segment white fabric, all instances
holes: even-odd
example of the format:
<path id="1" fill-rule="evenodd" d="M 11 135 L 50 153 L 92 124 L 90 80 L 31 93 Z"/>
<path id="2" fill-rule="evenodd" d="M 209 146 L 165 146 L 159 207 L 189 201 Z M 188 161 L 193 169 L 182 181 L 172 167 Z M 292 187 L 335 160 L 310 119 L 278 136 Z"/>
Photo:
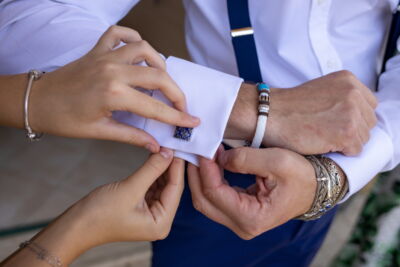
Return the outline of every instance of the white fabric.
<path id="1" fill-rule="evenodd" d="M 223 138 L 224 131 L 239 88 L 243 80 L 234 76 L 229 75 L 180 59 L 173 57 L 169 57 L 166 62 L 168 72 L 178 85 L 185 93 L 189 113 L 202 119 L 200 126 L 194 128 L 190 141 L 174 138 L 175 127 L 155 120 L 145 119 L 137 115 L 126 112 L 116 112 L 114 118 L 144 130 L 153 136 L 161 145 L 175 150 L 175 156 L 182 158 L 198 166 L 196 154 L 210 159 L 214 156 Z M 170 101 L 159 91 L 156 91 L 151 95 L 158 100 L 171 105 Z M 190 69 L 198 75 L 192 76 L 180 75 L 182 69 Z"/>
<path id="2" fill-rule="evenodd" d="M 397 0 L 313 0 L 299 1 L 295 0 L 271 1 L 248 0 L 262 74 L 264 81 L 273 87 L 288 88 L 336 70 L 345 69 L 352 71 L 362 82 L 372 89 L 375 87 L 385 35 L 390 23 L 391 13 L 397 4 Z M 107 27 L 121 18 L 139 1 L 135 0 L 120 0 L 116 1 L 102 0 L 2 0 L 0 6 L 0 74 L 25 72 L 32 68 L 51 70 L 79 57 L 88 51 Z M 348 157 L 338 154 L 331 155 L 347 173 L 350 183 L 350 196 L 367 183 L 377 172 L 391 169 L 400 162 L 400 56 L 391 59 L 386 72 L 380 79 L 379 106 L 377 112 L 380 124 L 371 132 L 371 139 L 364 149 L 363 153 L 356 157 Z M 231 42 L 226 0 L 184 0 L 186 11 L 186 36 L 188 47 L 194 62 L 237 76 L 237 67 Z M 179 71 L 180 75 L 196 78 L 197 74 L 190 68 Z M 207 75 L 201 80 L 207 82 Z M 207 102 L 213 100 L 212 95 Z M 202 118 L 203 122 L 210 118 Z"/>

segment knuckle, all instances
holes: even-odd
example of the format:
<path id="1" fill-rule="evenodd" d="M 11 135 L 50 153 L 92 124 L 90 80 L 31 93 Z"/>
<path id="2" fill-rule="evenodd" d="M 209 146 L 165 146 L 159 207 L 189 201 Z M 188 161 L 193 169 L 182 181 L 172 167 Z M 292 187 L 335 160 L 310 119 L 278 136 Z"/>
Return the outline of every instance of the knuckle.
<path id="1" fill-rule="evenodd" d="M 113 98 L 122 94 L 122 91 L 118 85 L 118 83 L 116 80 L 112 79 L 106 79 L 103 84 L 105 92 L 105 97 L 110 100 Z"/>
<path id="2" fill-rule="evenodd" d="M 279 160 L 279 166 L 277 166 L 279 170 L 285 170 L 293 168 L 293 158 L 286 153 L 280 153 Z M 280 149 L 279 151 L 281 151 Z"/>
<path id="3" fill-rule="evenodd" d="M 178 120 L 179 122 L 183 122 L 187 121 L 188 117 L 188 115 L 186 113 L 178 111 Z"/>
<path id="4" fill-rule="evenodd" d="M 153 106 L 152 112 L 150 116 L 151 119 L 156 119 L 156 120 L 160 118 L 161 116 L 161 114 L 165 114 L 166 112 L 166 108 L 163 103 L 159 102 L 155 102 L 155 104 Z"/>
<path id="5" fill-rule="evenodd" d="M 166 238 L 169 235 L 171 227 L 170 225 L 166 225 L 166 223 L 162 224 L 164 225 L 160 225 L 160 227 L 158 227 L 157 235 L 156 239 L 158 240 L 162 240 Z"/>
<path id="6" fill-rule="evenodd" d="M 359 102 L 358 100 L 362 97 L 360 92 L 356 86 L 350 85 L 349 86 L 346 91 L 345 97 L 346 103 L 347 103 L 349 107 L 353 108 L 357 106 Z"/>
<path id="7" fill-rule="evenodd" d="M 155 69 L 155 73 L 156 77 L 158 77 L 160 82 L 165 83 L 169 83 L 170 79 L 169 75 L 164 71 L 159 69 Z"/>
<path id="8" fill-rule="evenodd" d="M 337 75 L 338 75 L 342 78 L 346 80 L 351 80 L 355 78 L 355 76 L 351 71 L 347 70 L 342 70 L 338 72 L 337 71 Z"/>
<path id="9" fill-rule="evenodd" d="M 352 93 L 348 92 L 346 95 L 344 102 L 343 107 L 341 112 L 343 112 L 344 116 L 348 116 L 353 117 L 357 114 L 357 103 L 354 98 L 354 97 L 351 96 Z"/>
<path id="10" fill-rule="evenodd" d="M 357 127 L 355 122 L 353 121 L 355 120 L 348 120 L 347 124 L 344 130 L 344 135 L 345 137 L 350 139 L 350 140 L 356 136 L 357 132 Z"/>
<path id="11" fill-rule="evenodd" d="M 204 211 L 204 208 L 202 203 L 201 201 L 197 199 L 193 199 L 193 206 L 195 209 L 196 210 L 201 213 L 205 212 Z"/>
<path id="12" fill-rule="evenodd" d="M 118 33 L 120 29 L 120 26 L 115 25 L 111 25 L 113 26 L 110 26 L 108 30 L 107 30 L 109 34 L 114 35 Z"/>
<path id="13" fill-rule="evenodd" d="M 141 36 L 139 32 L 133 29 L 129 28 L 127 28 L 131 33 L 133 35 L 139 40 L 141 40 Z"/>
<path id="14" fill-rule="evenodd" d="M 253 239 L 254 238 L 262 233 L 262 231 L 259 225 L 257 224 L 246 224 L 241 226 L 241 229 L 244 235 L 244 239 L 247 240 Z"/>
<path id="15" fill-rule="evenodd" d="M 247 150 L 245 149 L 235 149 L 233 153 L 229 158 L 229 165 L 235 170 L 241 170 L 246 163 L 247 157 Z"/>
<path id="16" fill-rule="evenodd" d="M 156 159 L 148 161 L 148 164 L 149 168 L 150 168 L 159 173 L 161 173 L 165 170 L 163 168 L 164 164 L 159 160 Z"/>
<path id="17" fill-rule="evenodd" d="M 127 143 L 133 145 L 139 145 L 139 138 L 135 135 L 130 135 L 127 139 Z"/>
<path id="18" fill-rule="evenodd" d="M 203 190 L 203 195 L 204 193 L 205 198 L 212 201 L 214 198 L 215 200 L 215 196 L 216 192 L 215 189 L 209 188 L 207 188 Z"/>
<path id="19" fill-rule="evenodd" d="M 147 50 L 151 47 L 149 43 L 145 40 L 141 40 L 137 42 L 138 47 L 142 50 L 142 51 Z"/>
<path id="20" fill-rule="evenodd" d="M 147 229 L 147 233 L 149 237 L 152 241 L 154 240 L 158 240 L 160 235 L 160 233 L 158 232 L 160 232 L 159 228 L 157 224 L 152 224 L 151 227 L 150 227 Z"/>
<path id="21" fill-rule="evenodd" d="M 98 70 L 99 74 L 104 76 L 108 77 L 118 72 L 117 67 L 118 66 L 114 63 L 109 61 L 103 61 L 98 64 Z"/>

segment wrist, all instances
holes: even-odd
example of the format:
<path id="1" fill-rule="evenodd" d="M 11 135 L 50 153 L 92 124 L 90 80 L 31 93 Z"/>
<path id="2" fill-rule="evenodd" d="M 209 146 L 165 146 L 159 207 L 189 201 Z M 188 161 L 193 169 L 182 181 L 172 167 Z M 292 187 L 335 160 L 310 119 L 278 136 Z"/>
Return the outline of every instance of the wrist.
<path id="1" fill-rule="evenodd" d="M 258 112 L 258 95 L 257 86 L 254 84 L 243 83 L 240 89 L 229 119 L 227 127 L 225 131 L 224 138 L 230 139 L 251 141 L 254 136 L 257 124 Z M 270 109 L 268 123 L 263 140 L 263 145 L 268 146 L 275 143 L 272 141 L 276 138 L 277 134 L 276 134 L 278 126 L 275 119 L 274 112 L 270 110 L 273 106 L 275 97 L 280 94 L 280 90 L 276 88 L 270 88 Z"/>
<path id="2" fill-rule="evenodd" d="M 27 84 L 27 74 L 21 74 L 19 75 L 13 75 L 0 77 L 0 125 L 5 126 L 17 128 L 23 128 L 24 126 L 23 104 L 24 100 L 24 95 Z"/>
<path id="3" fill-rule="evenodd" d="M 47 250 L 49 254 L 59 258 L 64 265 L 65 266 L 69 265 L 75 259 L 84 252 L 97 245 L 92 234 L 92 226 L 88 217 L 78 203 L 70 208 L 36 236 L 32 240 L 43 248 Z"/>
<path id="4" fill-rule="evenodd" d="M 251 140 L 253 134 L 256 126 L 257 118 L 257 94 L 256 85 L 244 83 L 242 83 L 236 100 L 229 118 L 226 130 L 225 131 L 224 137 L 229 139 L 242 140 Z"/>

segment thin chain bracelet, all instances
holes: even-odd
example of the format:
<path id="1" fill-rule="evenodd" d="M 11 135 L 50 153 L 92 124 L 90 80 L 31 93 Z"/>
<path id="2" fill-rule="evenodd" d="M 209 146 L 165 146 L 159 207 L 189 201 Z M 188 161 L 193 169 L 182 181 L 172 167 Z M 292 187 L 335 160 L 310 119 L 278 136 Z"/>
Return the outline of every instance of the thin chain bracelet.
<path id="1" fill-rule="evenodd" d="M 22 249 L 27 248 L 37 256 L 37 259 L 47 262 L 50 266 L 55 267 L 63 267 L 63 265 L 58 257 L 50 255 L 48 251 L 32 241 L 26 241 L 22 243 L 18 246 Z"/>

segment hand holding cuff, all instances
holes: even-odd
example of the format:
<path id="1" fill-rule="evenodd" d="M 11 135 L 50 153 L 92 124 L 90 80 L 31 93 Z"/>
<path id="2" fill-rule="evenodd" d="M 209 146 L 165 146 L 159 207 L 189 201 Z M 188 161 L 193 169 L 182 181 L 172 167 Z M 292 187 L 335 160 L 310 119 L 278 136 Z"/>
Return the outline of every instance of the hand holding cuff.
<path id="1" fill-rule="evenodd" d="M 152 135 L 158 141 L 161 146 L 172 149 L 176 151 L 175 155 L 197 165 L 197 155 L 211 159 L 217 151 L 218 147 L 222 141 L 226 126 L 240 87 L 243 81 L 242 79 L 177 58 L 173 57 L 169 57 L 166 62 L 167 66 L 167 71 L 181 89 L 185 95 L 189 114 L 200 118 L 201 124 L 193 130 L 189 140 L 174 137 L 175 133 L 176 127 L 151 119 L 145 119 L 134 114 L 123 112 L 117 112 L 114 117 L 121 122 L 140 128 Z M 160 91 L 153 91 L 152 97 L 170 105 L 172 105 Z"/>

